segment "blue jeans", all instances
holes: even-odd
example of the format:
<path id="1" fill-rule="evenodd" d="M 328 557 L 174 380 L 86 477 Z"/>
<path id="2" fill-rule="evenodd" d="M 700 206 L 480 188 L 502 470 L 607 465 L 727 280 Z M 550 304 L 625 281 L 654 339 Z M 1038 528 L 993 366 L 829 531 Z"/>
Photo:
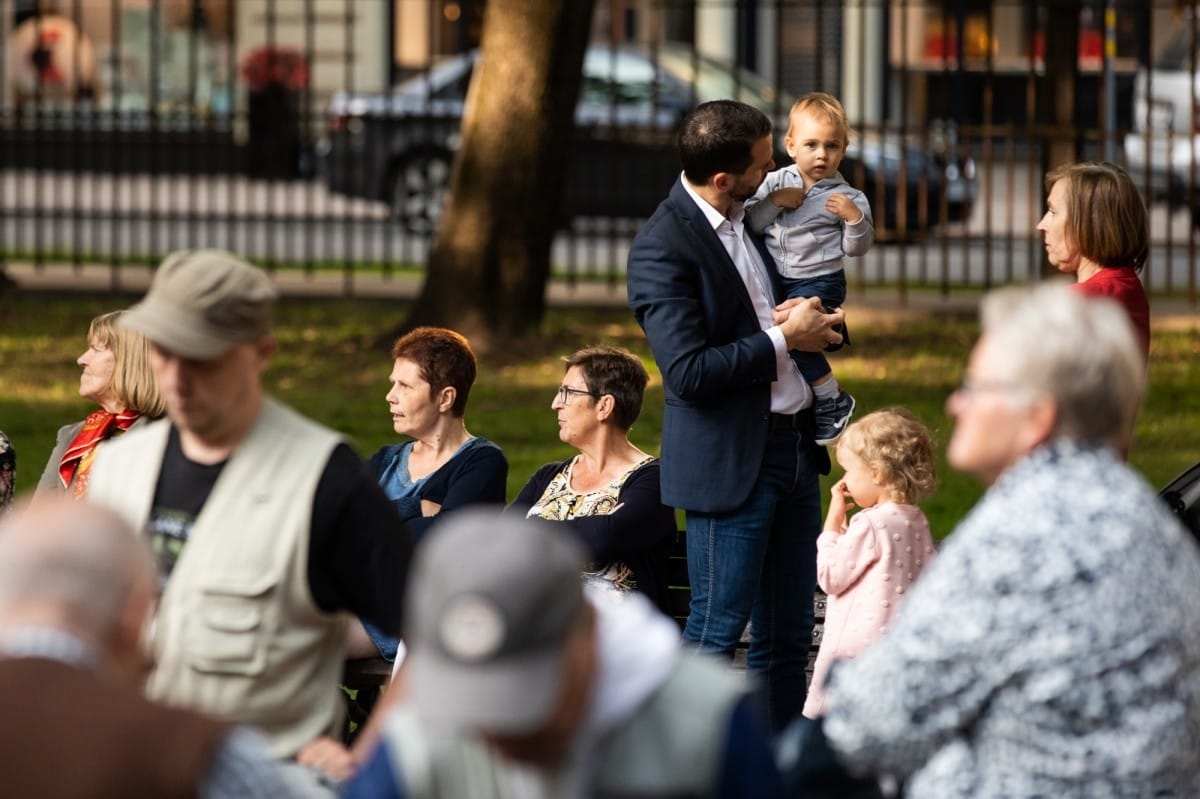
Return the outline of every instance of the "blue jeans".
<path id="1" fill-rule="evenodd" d="M 827 310 L 841 307 L 845 301 L 847 290 L 847 284 L 844 270 L 835 273 L 811 278 L 781 278 L 786 296 L 790 298 L 800 298 L 819 297 Z M 831 372 L 830 364 L 821 352 L 796 351 L 792 354 L 802 376 L 809 384 Z M 837 329 L 845 337 L 841 344 L 826 347 L 830 352 L 850 343 L 848 332 L 843 325 Z"/>
<path id="2" fill-rule="evenodd" d="M 801 713 L 807 693 L 806 669 L 814 622 L 813 604 L 816 581 L 816 541 L 822 526 L 817 456 L 820 451 L 811 444 L 810 432 L 781 428 L 770 432 L 761 471 L 748 499 L 733 512 L 714 515 L 686 512 L 688 570 L 692 594 L 683 638 L 698 652 L 719 653 L 731 658 L 748 620 L 752 624 L 747 669 L 765 678 L 772 727 L 778 732 Z"/>

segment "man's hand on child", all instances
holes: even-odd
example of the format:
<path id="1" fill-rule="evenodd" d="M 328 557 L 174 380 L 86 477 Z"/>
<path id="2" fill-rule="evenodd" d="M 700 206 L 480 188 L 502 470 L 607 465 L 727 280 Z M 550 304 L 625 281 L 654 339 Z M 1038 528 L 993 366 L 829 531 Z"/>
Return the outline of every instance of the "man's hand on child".
<path id="1" fill-rule="evenodd" d="M 844 314 L 839 308 L 829 312 L 824 310 L 819 297 L 789 299 L 774 308 L 772 315 L 774 324 L 778 325 L 785 338 L 787 348 L 805 351 L 817 351 L 829 344 L 839 343 L 843 340 L 841 334 L 832 328 L 844 321 Z"/>

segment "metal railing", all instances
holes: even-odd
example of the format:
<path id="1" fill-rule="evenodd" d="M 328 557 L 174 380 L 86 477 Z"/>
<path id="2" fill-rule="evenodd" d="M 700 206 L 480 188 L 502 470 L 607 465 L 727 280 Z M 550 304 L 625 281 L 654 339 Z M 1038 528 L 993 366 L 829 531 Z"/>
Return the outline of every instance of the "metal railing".
<path id="1" fill-rule="evenodd" d="M 432 231 L 396 215 L 405 162 L 394 125 L 376 140 L 362 138 L 370 125 L 337 95 L 379 94 L 386 103 L 404 95 L 391 84 L 472 45 L 480 3 L 463 3 L 467 18 L 455 28 L 429 0 L 267 0 L 125 3 L 121 0 L 45 3 L 57 16 L 31 17 L 11 0 L 0 0 L 0 27 L 9 56 L 0 67 L 0 262 L 130 265 L 154 263 L 171 249 L 206 246 L 230 248 L 270 267 L 392 273 L 425 267 Z M 1075 114 L 1064 122 L 1047 95 L 1067 85 L 1050 77 L 1060 37 L 1044 34 L 1059 3 L 997 0 L 991 4 L 869 0 L 758 3 L 749 14 L 731 0 L 725 16 L 739 33 L 728 38 L 722 55 L 766 73 L 772 109 L 781 120 L 795 95 L 818 87 L 840 95 L 851 113 L 864 164 L 877 146 L 874 166 L 847 169 L 847 178 L 873 196 L 880 243 L 849 267 L 850 281 L 858 290 L 931 288 L 944 293 L 1038 278 L 1047 271 L 1036 224 L 1043 211 L 1043 171 L 1063 152 L 1126 161 L 1126 139 L 1142 139 L 1147 156 L 1129 167 L 1151 201 L 1153 253 L 1143 278 L 1152 292 L 1170 292 L 1197 301 L 1194 208 L 1200 206 L 1194 137 L 1196 46 L 1196 23 L 1173 2 L 1116 2 L 1111 21 L 1100 4 L 1079 4 L 1070 82 Z M 575 213 L 554 243 L 552 263 L 568 280 L 622 281 L 626 250 L 653 197 L 665 196 L 674 170 L 667 85 L 653 84 L 650 98 L 616 97 L 628 89 L 612 82 L 595 89 L 608 114 L 589 123 L 611 138 L 655 144 L 635 157 L 620 155 L 580 183 L 604 198 L 602 214 Z M 594 42 L 638 44 L 651 60 L 666 65 L 663 39 L 692 41 L 691 67 L 701 67 L 700 46 L 711 52 L 712 4 L 610 1 L 598 4 Z M 1160 90 L 1180 92 L 1180 74 L 1159 57 L 1173 47 L 1181 52 L 1187 121 L 1171 120 L 1165 101 L 1140 102 Z M 974 202 L 961 220 L 946 187 L 948 170 L 973 180 Z M 429 185 L 414 189 L 422 206 L 434 208 L 439 194 Z M 575 169 L 598 158 L 586 149 L 611 143 L 581 143 Z M 298 52 L 303 75 L 275 59 Z M 437 125 L 428 118 L 404 124 L 430 135 Z M 423 36 L 403 23 L 422 11 Z M 627 102 L 649 103 L 629 122 Z M 415 176 L 430 182 L 433 168 L 423 163 Z M 731 85 L 741 92 L 749 80 L 734 75 Z M 339 139 L 360 137 L 339 151 Z"/>

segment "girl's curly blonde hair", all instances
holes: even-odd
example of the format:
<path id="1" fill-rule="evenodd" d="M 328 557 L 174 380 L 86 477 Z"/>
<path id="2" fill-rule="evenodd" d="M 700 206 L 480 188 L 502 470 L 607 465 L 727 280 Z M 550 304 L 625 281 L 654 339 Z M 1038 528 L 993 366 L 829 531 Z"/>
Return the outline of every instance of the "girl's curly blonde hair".
<path id="1" fill-rule="evenodd" d="M 902 504 L 915 504 L 931 495 L 936 488 L 936 474 L 934 448 L 930 431 L 907 409 L 900 407 L 890 407 L 873 412 L 852 423 L 843 434 L 837 445 L 854 453 L 877 472 L 879 482 L 888 488 L 896 502 Z"/>

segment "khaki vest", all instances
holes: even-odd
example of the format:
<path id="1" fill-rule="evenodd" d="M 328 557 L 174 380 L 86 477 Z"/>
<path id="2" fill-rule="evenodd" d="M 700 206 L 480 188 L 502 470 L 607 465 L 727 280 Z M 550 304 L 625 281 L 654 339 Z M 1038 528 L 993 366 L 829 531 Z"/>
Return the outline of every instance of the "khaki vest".
<path id="1" fill-rule="evenodd" d="M 304 745 L 322 734 L 336 734 L 344 707 L 338 687 L 343 665 L 344 616 L 324 613 L 313 604 L 306 573 L 314 492 L 339 436 L 266 397 L 260 416 L 228 460 L 201 511 L 159 603 L 151 644 L 156 663 L 146 688 L 151 697 L 260 728 L 270 738 L 275 756 L 292 756 Z M 106 444 L 94 467 L 87 500 L 115 507 L 138 530 L 145 529 L 170 427 L 165 420 Z"/>
<path id="2" fill-rule="evenodd" d="M 625 722 L 600 741 L 587 760 L 593 767 L 583 794 L 598 799 L 669 797 L 682 799 L 713 796 L 735 705 L 746 693 L 745 679 L 731 673 L 727 665 L 699 656 L 683 656 L 658 690 Z M 524 799 L 543 796 L 542 789 L 532 784 L 528 771 L 511 765 L 482 742 L 427 725 L 407 705 L 393 712 L 386 723 L 384 740 L 394 772 L 403 783 L 403 795 L 415 799 Z M 568 799 L 553 787 L 548 788 L 551 799 Z"/>

